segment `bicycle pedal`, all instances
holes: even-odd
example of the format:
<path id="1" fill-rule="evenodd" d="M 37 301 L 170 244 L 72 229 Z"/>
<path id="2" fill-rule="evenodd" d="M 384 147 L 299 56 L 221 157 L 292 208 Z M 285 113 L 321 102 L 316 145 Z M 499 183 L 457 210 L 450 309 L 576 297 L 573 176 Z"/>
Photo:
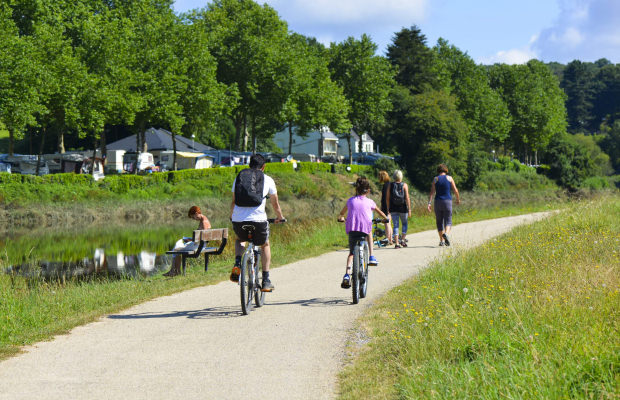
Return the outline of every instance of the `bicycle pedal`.
<path id="1" fill-rule="evenodd" d="M 269 293 L 267 292 L 271 292 L 274 290 L 272 289 L 262 289 L 261 287 L 260 291 L 262 292 Z"/>

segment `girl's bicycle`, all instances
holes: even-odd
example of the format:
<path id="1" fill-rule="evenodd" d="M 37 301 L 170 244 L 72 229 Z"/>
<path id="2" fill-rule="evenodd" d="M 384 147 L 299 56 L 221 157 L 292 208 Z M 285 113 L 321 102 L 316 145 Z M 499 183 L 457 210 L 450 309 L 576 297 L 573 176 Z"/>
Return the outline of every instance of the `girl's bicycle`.
<path id="1" fill-rule="evenodd" d="M 358 304 L 360 298 L 366 298 L 368 281 L 368 263 L 369 255 L 368 242 L 365 236 L 362 238 L 358 239 L 353 252 L 353 261 L 351 279 L 351 283 L 353 304 Z"/>
<path id="2" fill-rule="evenodd" d="M 257 308 L 264 305 L 265 292 L 261 291 L 261 286 L 259 280 L 259 268 L 261 264 L 260 260 L 261 256 L 260 250 L 260 246 L 254 245 L 253 240 L 253 236 L 255 228 L 253 225 L 243 225 L 242 227 L 248 234 L 248 240 L 245 251 L 242 255 L 239 280 L 241 305 L 243 315 L 247 315 L 252 309 L 252 300 Z M 276 219 L 268 219 L 269 223 L 274 223 Z M 287 221 L 281 220 L 280 223 Z"/>

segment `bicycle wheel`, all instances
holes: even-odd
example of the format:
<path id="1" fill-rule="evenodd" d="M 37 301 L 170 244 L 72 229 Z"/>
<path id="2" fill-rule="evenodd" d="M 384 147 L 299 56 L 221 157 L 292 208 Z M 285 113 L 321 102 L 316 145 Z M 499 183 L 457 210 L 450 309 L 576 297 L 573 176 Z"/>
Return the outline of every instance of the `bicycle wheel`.
<path id="1" fill-rule="evenodd" d="M 360 245 L 359 243 L 355 245 L 354 250 L 353 265 L 351 279 L 352 277 L 352 290 L 353 304 L 358 304 L 360 296 L 360 270 L 362 267 L 362 261 L 360 255 Z"/>
<path id="2" fill-rule="evenodd" d="M 255 279 L 254 290 L 255 290 L 254 297 L 255 305 L 257 308 L 262 306 L 264 304 L 265 292 L 262 292 L 260 287 L 259 276 L 260 264 L 261 266 L 260 257 L 261 257 L 260 252 L 256 252 L 255 255 L 254 275 Z"/>
<path id="3" fill-rule="evenodd" d="M 368 246 L 365 243 L 363 247 L 362 264 L 362 268 L 360 268 L 360 276 L 361 280 L 360 289 L 360 298 L 365 298 L 367 293 L 368 276 L 369 268 L 368 262 L 369 252 Z"/>
<path id="4" fill-rule="evenodd" d="M 240 289 L 240 293 L 242 313 L 246 316 L 251 311 L 252 305 L 252 300 L 254 288 L 253 267 L 253 256 L 252 252 L 246 251 L 242 257 L 241 266 L 241 272 L 239 277 Z"/>

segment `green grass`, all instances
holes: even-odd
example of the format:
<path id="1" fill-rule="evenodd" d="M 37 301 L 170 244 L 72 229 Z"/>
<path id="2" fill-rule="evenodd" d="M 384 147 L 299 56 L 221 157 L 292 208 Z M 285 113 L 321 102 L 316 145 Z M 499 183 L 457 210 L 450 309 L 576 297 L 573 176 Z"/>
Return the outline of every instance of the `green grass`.
<path id="1" fill-rule="evenodd" d="M 19 347 L 43 340 L 47 340 L 74 327 L 94 320 L 103 315 L 117 311 L 153 298 L 199 286 L 217 283 L 228 279 L 229 270 L 233 260 L 233 246 L 227 246 L 223 255 L 212 258 L 208 273 L 202 272 L 202 260 L 190 260 L 187 276 L 164 280 L 160 275 L 149 278 L 114 280 L 100 279 L 89 281 L 47 282 L 32 279 L 0 275 L 0 359 L 19 352 Z M 310 218 L 311 215 L 335 215 L 343 205 L 339 202 L 331 206 L 325 202 L 297 202 L 287 204 L 290 223 L 272 228 L 273 266 L 283 265 L 301 259 L 305 255 L 316 256 L 325 252 L 346 247 L 346 238 L 342 224 L 336 223 L 333 217 Z M 502 216 L 514 215 L 558 207 L 556 202 L 542 202 L 532 205 L 515 205 L 498 208 L 494 206 L 474 212 L 463 209 L 455 215 L 455 224 Z M 410 232 L 434 229 L 434 217 L 420 210 L 410 221 Z M 0 271 L 9 264 L 6 254 L 0 256 Z M 231 296 L 237 296 L 237 291 L 231 284 Z M 4 246 L 11 247 L 10 243 L 4 241 Z M 277 271 L 274 276 L 277 282 Z"/>
<path id="2" fill-rule="evenodd" d="M 454 253 L 446 260 L 432 266 L 415 278 L 392 290 L 360 322 L 360 328 L 372 340 L 362 348 L 351 347 L 352 361 L 340 375 L 340 399 L 429 398 L 521 399 L 618 398 L 620 393 L 620 197 L 611 196 L 574 203 L 565 211 L 544 221 L 518 228 L 473 250 Z"/>

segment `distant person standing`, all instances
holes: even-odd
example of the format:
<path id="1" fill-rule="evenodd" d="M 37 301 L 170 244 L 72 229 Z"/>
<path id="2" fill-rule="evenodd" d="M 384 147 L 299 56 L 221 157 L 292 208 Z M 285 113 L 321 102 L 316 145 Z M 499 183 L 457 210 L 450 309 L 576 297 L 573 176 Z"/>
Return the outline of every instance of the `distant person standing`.
<path id="1" fill-rule="evenodd" d="M 383 170 L 379 172 L 379 182 L 383 184 L 382 188 L 381 197 L 381 210 L 385 215 L 389 214 L 387 199 L 387 197 L 390 187 L 390 179 L 388 173 Z M 390 245 L 393 243 L 392 238 L 392 228 L 391 224 L 388 219 L 388 221 L 385 225 L 386 238 L 387 238 Z"/>
<path id="2" fill-rule="evenodd" d="M 388 191 L 386 200 L 393 225 L 393 240 L 396 249 L 403 247 L 407 247 L 406 236 L 408 225 L 408 219 L 411 215 L 410 198 L 407 184 L 402 182 L 403 174 L 401 170 L 396 170 L 393 174 L 394 182 L 391 183 Z M 399 221 L 402 225 L 401 234 L 399 239 Z"/>
<path id="3" fill-rule="evenodd" d="M 438 175 L 434 177 L 432 182 L 428 205 L 428 210 L 430 213 L 433 196 L 435 196 L 434 208 L 436 219 L 436 225 L 440 241 L 439 246 L 450 246 L 449 234 L 452 226 L 452 201 L 451 190 L 456 196 L 456 204 L 460 204 L 460 196 L 458 190 L 452 177 L 448 175 L 448 167 L 444 164 L 440 164 L 437 168 Z"/>

